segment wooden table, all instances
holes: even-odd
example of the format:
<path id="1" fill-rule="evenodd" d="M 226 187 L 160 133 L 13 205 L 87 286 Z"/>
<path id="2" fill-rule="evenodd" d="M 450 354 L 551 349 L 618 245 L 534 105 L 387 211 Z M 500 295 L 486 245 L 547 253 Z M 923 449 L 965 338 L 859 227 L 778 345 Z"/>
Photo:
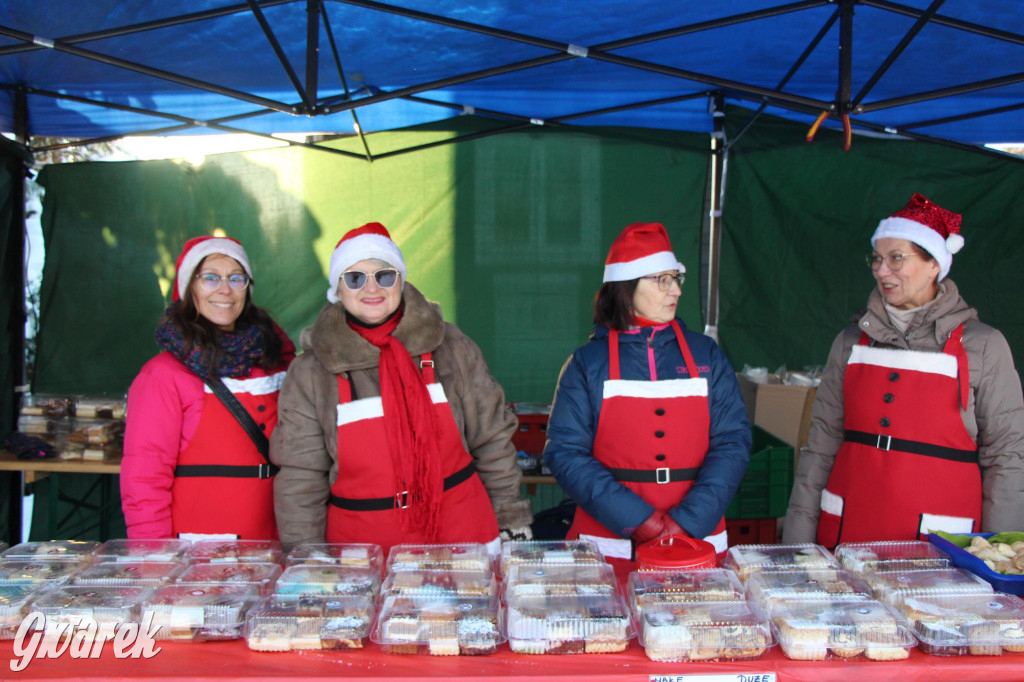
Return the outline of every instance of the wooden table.
<path id="1" fill-rule="evenodd" d="M 36 483 L 48 477 L 49 487 L 49 520 L 48 539 L 57 539 L 59 526 L 57 505 L 61 495 L 59 486 L 61 474 L 102 474 L 82 499 L 64 496 L 64 499 L 79 507 L 93 510 L 99 513 L 100 540 L 108 539 L 111 516 L 111 505 L 115 504 L 112 475 L 120 474 L 121 453 L 108 455 L 102 460 L 66 459 L 19 459 L 11 452 L 0 450 L 0 471 L 21 472 L 20 476 L 12 477 L 9 493 L 8 537 L 11 546 L 26 539 L 21 537 L 21 505 L 26 483 Z M 100 504 L 93 504 L 85 500 L 98 486 L 100 494 Z"/>

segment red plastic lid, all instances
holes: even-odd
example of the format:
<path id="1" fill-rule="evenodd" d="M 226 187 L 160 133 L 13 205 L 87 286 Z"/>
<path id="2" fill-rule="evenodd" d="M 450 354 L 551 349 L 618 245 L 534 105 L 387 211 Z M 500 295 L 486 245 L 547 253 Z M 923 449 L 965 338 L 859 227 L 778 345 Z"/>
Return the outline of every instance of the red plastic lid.
<path id="1" fill-rule="evenodd" d="M 636 555 L 640 570 L 688 569 L 716 567 L 717 563 L 715 548 L 710 542 L 678 535 L 668 535 L 637 547 Z"/>

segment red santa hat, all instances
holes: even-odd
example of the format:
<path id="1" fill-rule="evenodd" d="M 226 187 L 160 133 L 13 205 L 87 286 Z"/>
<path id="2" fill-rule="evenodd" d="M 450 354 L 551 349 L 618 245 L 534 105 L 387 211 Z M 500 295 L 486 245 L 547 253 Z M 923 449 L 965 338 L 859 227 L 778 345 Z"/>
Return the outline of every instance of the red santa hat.
<path id="1" fill-rule="evenodd" d="M 659 223 L 634 223 L 627 226 L 611 245 L 604 269 L 603 281 L 608 282 L 633 280 L 643 276 L 668 270 L 676 270 L 685 273 L 685 268 L 675 257 L 665 228 Z"/>
<path id="2" fill-rule="evenodd" d="M 172 296 L 174 302 L 184 297 L 192 278 L 194 272 L 204 258 L 210 255 L 218 254 L 230 257 L 237 261 L 243 268 L 246 274 L 252 279 L 252 272 L 249 260 L 245 251 L 240 242 L 234 239 L 226 237 L 203 236 L 190 239 L 184 243 L 183 249 L 176 262 L 176 273 Z"/>
<path id="3" fill-rule="evenodd" d="M 906 206 L 880 222 L 871 239 L 873 248 L 879 239 L 886 238 L 906 239 L 920 246 L 936 259 L 940 267 L 939 280 L 943 279 L 948 275 L 952 262 L 952 256 L 960 251 L 965 243 L 960 233 L 962 216 L 939 206 L 919 193 L 915 193 L 908 202 Z"/>
<path id="4" fill-rule="evenodd" d="M 327 298 L 332 303 L 340 302 L 336 292 L 342 274 L 354 264 L 362 260 L 373 259 L 384 261 L 399 271 L 403 284 L 406 278 L 406 265 L 400 249 L 382 224 L 373 222 L 351 230 L 343 236 L 336 246 L 330 259 L 329 276 L 329 287 L 327 291 Z"/>

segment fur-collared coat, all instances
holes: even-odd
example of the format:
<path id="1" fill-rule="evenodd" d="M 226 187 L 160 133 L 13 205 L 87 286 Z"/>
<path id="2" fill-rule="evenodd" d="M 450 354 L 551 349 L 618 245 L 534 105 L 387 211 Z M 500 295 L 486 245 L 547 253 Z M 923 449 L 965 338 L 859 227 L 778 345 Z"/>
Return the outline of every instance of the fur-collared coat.
<path id="1" fill-rule="evenodd" d="M 281 542 L 287 547 L 304 542 L 324 542 L 330 488 L 338 474 L 336 412 L 338 397 L 337 375 L 344 374 L 351 380 L 355 398 L 380 396 L 378 369 L 380 351 L 348 326 L 342 303 L 325 305 L 315 323 L 301 332 L 300 342 L 304 351 L 291 365 L 279 395 L 278 422 L 271 438 L 270 457 L 281 469 L 275 478 L 275 509 Z M 403 292 L 404 314 L 394 333 L 414 358 L 432 351 L 437 380 L 442 384 L 465 446 L 490 497 L 500 529 L 528 527 L 532 519 L 530 503 L 520 495 L 521 475 L 511 437 L 518 425 L 516 418 L 506 407 L 503 390 L 490 373 L 479 347 L 455 326 L 443 320 L 439 305 L 428 301 L 413 285 L 405 283 Z"/>

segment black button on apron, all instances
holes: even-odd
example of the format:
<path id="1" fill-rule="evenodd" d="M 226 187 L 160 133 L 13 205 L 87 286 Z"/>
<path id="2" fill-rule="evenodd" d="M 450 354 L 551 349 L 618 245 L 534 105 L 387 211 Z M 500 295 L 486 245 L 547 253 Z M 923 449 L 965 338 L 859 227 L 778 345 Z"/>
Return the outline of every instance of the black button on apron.
<path id="1" fill-rule="evenodd" d="M 261 412 L 265 411 L 265 405 L 261 405 L 258 405 L 257 409 L 260 413 Z"/>
<path id="2" fill-rule="evenodd" d="M 259 425 L 261 430 L 264 431 L 266 430 L 266 424 L 262 423 Z"/>
<path id="3" fill-rule="evenodd" d="M 897 372 L 891 372 L 889 376 L 889 380 L 893 382 L 898 381 L 900 377 L 899 373 Z"/>
<path id="4" fill-rule="evenodd" d="M 889 427 L 890 425 L 890 420 L 887 418 L 882 418 L 879 423 L 883 427 Z"/>
<path id="5" fill-rule="evenodd" d="M 658 416 L 662 416 L 665 414 L 665 410 L 663 408 L 659 408 L 655 410 L 655 414 Z"/>
<path id="6" fill-rule="evenodd" d="M 655 436 L 658 438 L 662 438 L 664 435 L 664 431 L 659 430 L 655 432 Z"/>
<path id="7" fill-rule="evenodd" d="M 667 458 L 665 454 L 659 454 L 654 458 L 658 461 L 663 461 Z"/>
<path id="8" fill-rule="evenodd" d="M 886 393 L 883 397 L 884 402 L 888 403 L 892 403 L 894 399 L 894 394 L 890 393 Z"/>

